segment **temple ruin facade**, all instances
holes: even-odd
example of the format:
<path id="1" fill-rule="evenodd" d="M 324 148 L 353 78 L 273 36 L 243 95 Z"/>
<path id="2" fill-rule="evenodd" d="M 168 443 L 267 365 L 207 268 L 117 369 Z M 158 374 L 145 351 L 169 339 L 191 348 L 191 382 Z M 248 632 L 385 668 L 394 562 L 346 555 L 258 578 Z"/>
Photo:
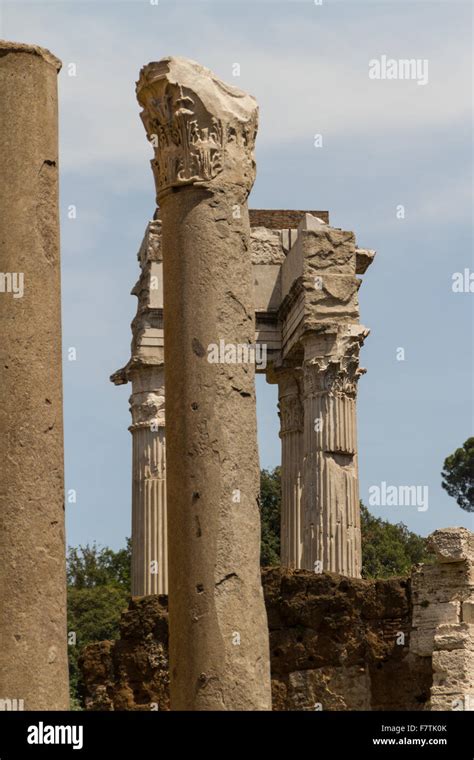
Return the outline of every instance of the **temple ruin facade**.
<path id="1" fill-rule="evenodd" d="M 352 577 L 360 577 L 361 559 L 356 413 L 357 383 L 364 370 L 359 365 L 359 351 L 369 331 L 359 323 L 358 290 L 363 276 L 375 256 L 374 251 L 357 247 L 353 233 L 331 227 L 327 211 L 275 210 L 250 210 L 251 250 L 255 320 L 254 358 L 256 373 L 265 374 L 267 381 L 278 385 L 281 449 L 282 505 L 281 528 L 281 562 L 284 567 L 322 572 L 328 570 Z M 132 323 L 131 357 L 126 366 L 113 374 L 111 380 L 118 385 L 130 382 L 133 445 L 132 542 L 132 593 L 137 596 L 167 593 L 166 480 L 164 393 L 163 264 L 159 208 L 147 226 L 139 251 L 140 277 L 132 292 L 138 299 L 137 313 Z M 216 355 L 223 362 L 233 346 L 219 345 Z M 210 350 L 207 359 L 214 360 Z"/>
<path id="2" fill-rule="evenodd" d="M 142 69 L 135 89 L 147 138 L 153 147 L 151 166 L 156 188 L 155 209 L 138 252 L 139 278 L 132 292 L 138 299 L 129 360 L 110 377 L 115 385 L 130 384 L 132 453 L 132 598 L 121 622 L 121 640 L 91 644 L 81 657 L 88 709 L 268 710 L 367 709 L 473 710 L 474 536 L 465 528 L 440 529 L 428 538 L 434 560 L 399 578 L 362 580 L 356 409 L 361 349 L 369 331 L 359 320 L 358 287 L 376 253 L 357 245 L 353 232 L 331 226 L 328 211 L 247 209 L 254 178 L 258 108 L 255 98 L 219 80 L 211 71 L 187 59 L 167 57 Z M 66 612 L 57 129 L 57 74 L 62 63 L 44 48 L 0 41 L 0 81 L 6 104 L 0 125 L 1 179 L 8 191 L 0 196 L 3 229 L 0 244 L 2 341 L 0 379 L 5 401 L 0 407 L 0 564 L 0 709 L 65 710 L 69 708 Z M 259 469 L 255 387 L 256 372 L 278 387 L 281 449 L 281 567 L 260 569 Z"/>

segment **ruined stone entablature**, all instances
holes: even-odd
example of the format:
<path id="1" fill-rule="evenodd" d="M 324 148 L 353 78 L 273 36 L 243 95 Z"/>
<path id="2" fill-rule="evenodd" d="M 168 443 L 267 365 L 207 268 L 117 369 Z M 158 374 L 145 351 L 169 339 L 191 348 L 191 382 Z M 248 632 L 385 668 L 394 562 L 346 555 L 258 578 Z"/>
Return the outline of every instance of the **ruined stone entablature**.
<path id="1" fill-rule="evenodd" d="M 149 139 L 155 149 L 155 158 L 151 161 L 158 195 L 172 188 L 192 184 L 205 184 L 218 179 L 219 183 L 245 185 L 248 194 L 255 179 L 254 146 L 258 123 L 258 110 L 254 99 L 236 88 L 223 83 L 209 70 L 195 63 L 179 57 L 169 57 L 142 67 L 136 89 L 138 101 L 143 108 L 141 116 Z M 233 106 L 228 108 L 229 97 Z M 222 114 L 216 119 L 215 113 Z"/>
<path id="2" fill-rule="evenodd" d="M 252 228 L 251 235 L 251 252 L 253 265 L 281 265 L 285 259 L 285 252 L 284 250 L 281 231 L 269 229 L 264 227 Z"/>

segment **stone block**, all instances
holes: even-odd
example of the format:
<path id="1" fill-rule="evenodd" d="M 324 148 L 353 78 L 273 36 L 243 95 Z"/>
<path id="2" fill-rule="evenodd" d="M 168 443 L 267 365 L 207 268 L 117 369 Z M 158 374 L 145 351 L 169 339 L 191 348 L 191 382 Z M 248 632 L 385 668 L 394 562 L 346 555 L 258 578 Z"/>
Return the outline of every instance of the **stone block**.
<path id="1" fill-rule="evenodd" d="M 352 667 L 328 667 L 294 672 L 289 675 L 287 710 L 313 710 L 317 709 L 316 705 L 321 705 L 322 711 L 369 710 L 371 701 L 370 690 L 370 678 L 368 668 L 354 666 Z"/>
<path id="2" fill-rule="evenodd" d="M 421 657 L 431 657 L 433 651 L 434 643 L 435 628 L 412 629 L 410 636 L 410 652 Z"/>
<path id="3" fill-rule="evenodd" d="M 433 654 L 433 688 L 440 692 L 448 693 L 452 692 L 463 693 L 467 693 L 474 689 L 474 659 L 472 655 L 472 651 L 464 649 L 436 651 Z"/>
<path id="4" fill-rule="evenodd" d="M 413 571 L 411 581 L 412 599 L 414 604 L 423 604 L 427 602 L 431 604 L 449 602 L 449 601 L 469 599 L 474 591 L 474 576 L 469 562 L 459 562 L 417 566 Z"/>
<path id="5" fill-rule="evenodd" d="M 474 624 L 474 600 L 467 600 L 462 602 L 462 622 L 469 624 Z"/>
<path id="6" fill-rule="evenodd" d="M 413 609 L 413 616 L 412 620 L 414 628 L 434 628 L 439 625 L 454 623 L 460 622 L 460 612 L 461 606 L 459 601 L 449 601 L 447 602 L 435 603 L 429 602 L 426 604 L 414 604 Z"/>
<path id="7" fill-rule="evenodd" d="M 428 542 L 431 549 L 436 555 L 439 562 L 444 563 L 455 563 L 467 560 L 474 562 L 474 533 L 463 527 L 451 527 L 437 530 L 429 536 Z"/>
<path id="8" fill-rule="evenodd" d="M 322 274 L 326 273 L 356 275 L 356 254 L 354 233 L 332 228 L 325 226 L 299 233 L 299 241 L 302 246 L 305 270 L 309 274 Z"/>
<path id="9" fill-rule="evenodd" d="M 444 650 L 449 651 L 457 649 L 467 649 L 474 650 L 474 628 L 466 623 L 454 624 L 441 625 L 436 629 L 433 642 L 435 650 Z"/>

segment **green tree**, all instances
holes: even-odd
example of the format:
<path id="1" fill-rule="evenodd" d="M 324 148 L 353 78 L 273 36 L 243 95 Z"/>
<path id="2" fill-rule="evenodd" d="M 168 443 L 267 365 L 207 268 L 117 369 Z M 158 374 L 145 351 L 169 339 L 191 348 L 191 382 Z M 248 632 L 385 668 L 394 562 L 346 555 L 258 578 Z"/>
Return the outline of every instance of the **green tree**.
<path id="1" fill-rule="evenodd" d="M 78 665 L 80 650 L 87 644 L 118 637 L 120 615 L 127 605 L 130 591 L 131 541 L 127 539 L 126 547 L 116 552 L 109 548 L 101 548 L 94 544 L 69 549 L 67 560 L 68 600 L 68 643 L 71 701 L 73 708 L 81 709 L 81 677 Z"/>
<path id="2" fill-rule="evenodd" d="M 260 487 L 261 538 L 261 555 L 260 560 L 261 566 L 280 565 L 280 516 L 281 494 L 281 478 L 280 467 L 276 467 L 273 471 L 261 470 Z"/>
<path id="3" fill-rule="evenodd" d="M 416 563 L 433 561 L 426 547 L 426 539 L 412 532 L 402 523 L 394 525 L 380 518 L 375 518 L 361 502 L 362 564 L 362 576 L 366 578 L 385 578 L 409 573 L 411 566 Z M 261 566 L 280 565 L 280 534 L 281 472 L 279 466 L 272 471 L 262 470 L 260 499 L 262 532 L 261 545 Z"/>
<path id="4" fill-rule="evenodd" d="M 91 545 L 81 546 L 77 548 L 69 548 L 67 560 L 67 582 L 69 586 L 79 589 L 110 585 L 130 590 L 131 581 L 130 577 L 131 567 L 131 540 L 126 538 L 126 547 L 116 552 L 106 547 L 100 549 L 95 542 Z"/>
<path id="5" fill-rule="evenodd" d="M 452 454 L 445 459 L 443 469 L 441 474 L 442 478 L 442 486 L 447 492 L 451 496 L 456 499 L 458 506 L 469 512 L 474 512 L 474 437 L 470 437 L 465 442 L 461 448 L 459 448 Z"/>
<path id="6" fill-rule="evenodd" d="M 426 539 L 410 531 L 404 523 L 393 524 L 383 519 L 374 517 L 362 503 L 360 503 L 361 517 L 362 555 L 362 578 L 386 578 L 409 573 L 412 565 L 422 562 L 428 563 L 434 559 L 428 551 Z"/>

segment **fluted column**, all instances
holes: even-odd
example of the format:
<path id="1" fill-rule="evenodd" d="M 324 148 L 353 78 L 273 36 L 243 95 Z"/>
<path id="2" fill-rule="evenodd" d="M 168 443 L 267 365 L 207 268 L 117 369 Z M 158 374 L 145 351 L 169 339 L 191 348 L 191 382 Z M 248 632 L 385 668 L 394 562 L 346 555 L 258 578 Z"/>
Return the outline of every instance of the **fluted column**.
<path id="1" fill-rule="evenodd" d="M 304 529 L 303 568 L 319 571 L 331 571 L 354 577 L 360 577 L 361 565 L 361 546 L 358 479 L 356 413 L 357 380 L 362 372 L 358 364 L 359 349 L 368 330 L 359 325 L 341 325 L 312 335 L 305 342 L 304 375 Z"/>
<path id="2" fill-rule="evenodd" d="M 168 593 L 167 521 L 166 506 L 165 414 L 164 400 L 164 368 L 155 366 L 147 368 L 143 367 L 132 373 L 132 393 L 130 400 L 132 419 L 131 431 L 133 438 L 132 471 L 132 596 L 140 596 Z"/>
<path id="3" fill-rule="evenodd" d="M 155 148 L 153 169 L 162 222 L 167 439 L 167 479 L 169 570 L 170 684 L 172 710 L 268 710 L 271 706 L 268 632 L 259 565 L 260 541 L 259 478 L 253 362 L 236 360 L 235 348 L 255 343 L 253 290 L 247 198 L 255 177 L 254 142 L 257 129 L 257 106 L 254 98 L 218 80 L 210 71 L 192 61 L 171 57 L 143 67 L 136 89 L 146 131 Z M 214 349 L 223 341 L 232 348 L 229 355 L 215 357 Z"/>
<path id="4" fill-rule="evenodd" d="M 278 373 L 281 452 L 281 531 L 280 535 L 281 553 L 281 563 L 283 567 L 301 568 L 303 553 L 303 533 L 302 508 L 303 450 L 303 412 L 302 385 L 302 371 L 297 369 L 291 369 Z"/>

